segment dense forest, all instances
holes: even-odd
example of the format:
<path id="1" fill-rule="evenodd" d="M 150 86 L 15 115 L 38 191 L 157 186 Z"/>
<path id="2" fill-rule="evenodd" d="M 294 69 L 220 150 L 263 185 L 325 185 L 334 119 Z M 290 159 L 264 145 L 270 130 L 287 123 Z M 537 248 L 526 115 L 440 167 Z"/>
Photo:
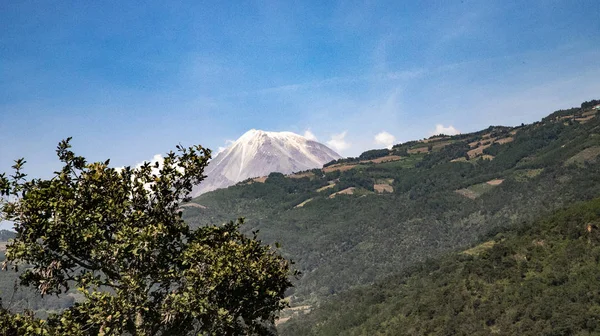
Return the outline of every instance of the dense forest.
<path id="1" fill-rule="evenodd" d="M 420 263 L 400 274 L 388 278 L 373 285 L 354 289 L 335 297 L 311 313 L 298 317 L 283 325 L 280 331 L 283 335 L 536 335 L 597 335 L 600 331 L 600 227 L 600 198 L 558 212 L 549 217 L 496 234 L 480 245 L 436 260 Z"/>
<path id="2" fill-rule="evenodd" d="M 65 295 L 59 296 L 47 296 L 40 298 L 38 293 L 32 288 L 26 288 L 18 286 L 20 272 L 16 273 L 11 271 L 0 271 L 0 296 L 4 305 L 14 311 L 32 310 L 42 317 L 46 316 L 49 312 L 61 310 L 72 306 L 79 294 L 74 289 Z M 15 233 L 7 230 L 0 230 L 0 266 L 5 259 L 5 247 L 8 241 L 15 237 Z"/>

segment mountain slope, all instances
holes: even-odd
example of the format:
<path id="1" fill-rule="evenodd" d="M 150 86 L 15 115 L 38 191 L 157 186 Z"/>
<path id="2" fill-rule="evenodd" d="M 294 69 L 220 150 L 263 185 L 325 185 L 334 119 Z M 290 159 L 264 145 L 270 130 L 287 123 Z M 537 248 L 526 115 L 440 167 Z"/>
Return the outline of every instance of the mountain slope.
<path id="1" fill-rule="evenodd" d="M 205 172 L 207 178 L 198 186 L 193 189 L 192 196 L 197 196 L 205 192 L 229 186 L 249 178 L 265 176 L 272 172 L 278 172 L 286 174 L 316 168 L 320 168 L 326 163 L 341 157 L 336 153 L 324 145 L 290 132 L 268 132 L 252 129 L 243 135 L 229 147 L 214 158 L 208 166 Z"/>
<path id="2" fill-rule="evenodd" d="M 433 261 L 420 264 L 404 274 L 391 277 L 372 286 L 355 289 L 336 297 L 307 315 L 293 319 L 280 327 L 281 335 L 516 335 L 597 335 L 600 331 L 600 263 L 600 198 L 559 212 L 532 224 L 498 234 L 479 246 Z"/>
<path id="3" fill-rule="evenodd" d="M 6 230 L 0 230 L 0 242 L 6 242 L 10 239 L 14 238 L 16 235 L 16 233 L 12 231 Z"/>
<path id="4" fill-rule="evenodd" d="M 575 108 L 556 112 L 536 123 L 517 127 L 492 127 L 478 132 L 450 137 L 439 136 L 394 146 L 392 150 L 376 150 L 363 153 L 362 157 L 339 160 L 323 168 L 288 177 L 273 173 L 262 183 L 241 183 L 235 186 L 205 194 L 192 201 L 205 207 L 186 207 L 184 217 L 192 225 L 219 223 L 242 216 L 247 218 L 246 231 L 260 230 L 259 237 L 269 243 L 280 242 L 286 256 L 292 258 L 303 275 L 297 280 L 295 289 L 290 293 L 293 305 L 316 305 L 329 296 L 336 295 L 354 286 L 372 283 L 429 258 L 436 257 L 471 244 L 490 231 L 530 222 L 540 216 L 577 201 L 587 200 L 600 195 L 600 119 L 592 108 Z"/>

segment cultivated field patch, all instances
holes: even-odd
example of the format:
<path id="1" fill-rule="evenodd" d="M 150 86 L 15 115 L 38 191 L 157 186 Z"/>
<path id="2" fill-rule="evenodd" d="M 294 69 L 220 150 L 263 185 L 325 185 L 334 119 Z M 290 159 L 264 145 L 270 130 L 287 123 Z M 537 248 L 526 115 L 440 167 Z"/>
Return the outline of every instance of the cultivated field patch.
<path id="1" fill-rule="evenodd" d="M 496 140 L 495 143 L 502 144 L 504 144 L 509 143 L 514 141 L 514 138 L 512 137 L 506 137 L 508 138 L 504 138 Z"/>
<path id="2" fill-rule="evenodd" d="M 304 173 L 299 173 L 288 175 L 287 176 L 287 177 L 295 179 L 305 178 L 306 177 L 311 178 L 315 177 L 315 174 L 312 172 L 302 172 Z"/>
<path id="3" fill-rule="evenodd" d="M 286 308 L 281 312 L 281 316 L 275 321 L 275 325 L 277 326 L 288 321 L 289 320 L 293 317 L 303 314 L 305 314 L 309 313 L 312 309 L 313 308 L 309 305 L 301 305 L 303 306 L 299 306 Z"/>
<path id="4" fill-rule="evenodd" d="M 584 116 L 579 118 L 575 118 L 574 120 L 581 123 L 584 123 L 590 120 L 596 116 L 594 115 L 590 115 L 588 116 Z"/>
<path id="5" fill-rule="evenodd" d="M 308 203 L 314 199 L 312 198 L 310 198 L 306 200 L 299 204 L 294 207 L 296 208 L 300 208 L 307 204 Z"/>
<path id="6" fill-rule="evenodd" d="M 385 169 L 397 169 L 414 168 L 417 162 L 421 161 L 425 154 L 414 154 L 401 158 L 400 160 L 383 162 L 378 164 L 380 168 L 381 167 Z"/>
<path id="7" fill-rule="evenodd" d="M 339 195 L 353 195 L 355 191 L 356 188 L 354 187 L 350 187 L 343 190 L 337 192 L 330 195 L 329 198 L 334 198 Z"/>
<path id="8" fill-rule="evenodd" d="M 315 191 L 320 192 L 321 192 L 328 189 L 335 187 L 336 183 L 332 182 L 329 182 L 329 184 L 320 188 L 319 188 Z"/>
<path id="9" fill-rule="evenodd" d="M 504 180 L 499 179 L 495 179 L 490 181 L 473 185 L 463 189 L 455 190 L 455 192 L 463 196 L 471 199 L 475 199 L 488 192 L 502 183 Z"/>
<path id="10" fill-rule="evenodd" d="M 255 178 L 251 181 L 258 183 L 265 183 L 265 182 L 267 178 L 267 176 L 265 176 L 261 177 Z"/>
<path id="11" fill-rule="evenodd" d="M 374 190 L 379 193 L 393 193 L 394 190 L 392 186 L 388 184 L 375 184 L 374 186 Z"/>
<path id="12" fill-rule="evenodd" d="M 513 175 L 516 181 L 520 182 L 524 182 L 528 180 L 536 177 L 542 173 L 543 169 L 544 168 L 540 168 L 538 169 L 528 169 L 520 170 L 516 171 Z"/>
<path id="13" fill-rule="evenodd" d="M 489 185 L 496 186 L 501 184 L 502 182 L 503 184 L 504 179 L 495 179 L 485 182 Z"/>
<path id="14" fill-rule="evenodd" d="M 468 146 L 472 149 L 467 152 L 470 159 L 477 157 L 484 156 L 483 151 L 487 148 L 496 143 L 502 145 L 514 141 L 514 137 L 512 136 L 507 137 L 498 139 L 499 138 L 494 138 L 489 134 L 484 135 L 482 140 L 470 142 Z M 488 157 L 488 159 L 493 159 L 493 156 L 490 156 L 491 158 Z"/>
<path id="15" fill-rule="evenodd" d="M 484 150 L 485 149 L 491 146 L 491 143 L 489 143 L 485 145 L 481 145 L 475 148 L 468 151 L 467 154 L 469 157 L 471 159 L 482 155 Z"/>
<path id="16" fill-rule="evenodd" d="M 462 254 L 470 255 L 471 256 L 477 256 L 481 254 L 483 252 L 493 247 L 496 243 L 495 241 L 488 241 L 474 247 L 470 249 L 463 251 Z"/>
<path id="17" fill-rule="evenodd" d="M 573 164 L 578 165 L 582 165 L 587 162 L 592 162 L 590 163 L 596 162 L 597 157 L 600 155 L 600 146 L 595 146 L 584 149 L 580 152 L 567 160 L 564 165 L 569 165 Z"/>
<path id="18" fill-rule="evenodd" d="M 446 141 L 442 142 L 434 143 L 432 146 L 432 150 L 436 151 L 441 149 L 455 142 L 453 141 Z"/>
<path id="19" fill-rule="evenodd" d="M 342 172 L 347 171 L 356 167 L 358 165 L 354 164 L 337 164 L 335 165 L 330 166 L 323 168 L 323 170 L 326 174 L 327 173 L 335 171 L 339 171 Z"/>
<path id="20" fill-rule="evenodd" d="M 377 164 L 387 162 L 397 161 L 401 159 L 402 159 L 402 157 L 397 155 L 393 155 L 389 156 L 386 156 L 370 160 L 359 161 L 362 163 L 375 163 Z"/>
<path id="21" fill-rule="evenodd" d="M 428 147 L 420 147 L 416 148 L 412 148 L 407 151 L 410 154 L 426 153 L 430 152 L 429 151 Z"/>

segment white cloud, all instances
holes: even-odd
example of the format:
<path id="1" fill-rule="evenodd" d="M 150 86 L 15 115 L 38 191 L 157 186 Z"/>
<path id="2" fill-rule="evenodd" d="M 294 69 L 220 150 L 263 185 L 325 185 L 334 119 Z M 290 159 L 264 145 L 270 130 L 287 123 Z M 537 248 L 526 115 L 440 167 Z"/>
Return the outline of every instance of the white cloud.
<path id="1" fill-rule="evenodd" d="M 345 140 L 346 134 L 347 136 L 347 131 L 344 131 L 344 132 L 337 134 L 332 135 L 330 140 L 328 142 L 327 140 L 327 145 L 333 149 L 338 152 L 342 152 L 347 149 L 352 145 Z"/>
<path id="2" fill-rule="evenodd" d="M 434 131 L 430 132 L 430 135 L 437 135 L 441 134 L 448 135 L 453 135 L 460 134 L 460 131 L 455 128 L 454 126 L 450 125 L 446 127 L 445 126 L 441 124 L 437 124 Z"/>
<path id="3" fill-rule="evenodd" d="M 385 131 L 382 131 L 376 135 L 374 139 L 376 144 L 385 146 L 386 148 L 391 149 L 391 148 L 394 144 L 396 141 L 396 137 L 391 134 Z"/>
<path id="4" fill-rule="evenodd" d="M 159 166 L 159 170 L 161 168 L 164 161 L 162 154 L 155 154 L 151 160 L 149 162 L 151 165 L 152 166 L 158 162 Z M 143 161 L 145 162 L 139 163 L 136 165 L 136 169 L 139 168 L 148 161 Z"/>
<path id="5" fill-rule="evenodd" d="M 212 158 L 216 158 L 219 154 L 226 150 L 229 146 L 235 142 L 234 140 L 226 140 L 225 142 L 225 146 L 219 146 L 217 151 L 215 152 L 217 153 L 212 154 Z"/>
<path id="6" fill-rule="evenodd" d="M 135 165 L 135 170 L 140 169 L 146 162 L 150 163 L 151 170 L 152 174 L 160 175 L 160 169 L 162 169 L 164 160 L 163 156 L 160 154 L 155 154 L 151 160 L 149 161 L 144 161 Z M 158 168 L 154 168 L 156 163 L 158 163 Z"/>
<path id="7" fill-rule="evenodd" d="M 138 163 L 133 166 L 132 167 L 131 165 L 132 169 L 136 170 L 142 167 L 146 162 L 150 163 L 152 173 L 158 175 L 161 168 L 162 168 L 164 160 L 162 154 L 155 154 L 151 160 L 149 161 L 146 160 Z M 121 172 L 126 167 L 122 166 L 121 167 L 117 167 L 113 168 L 118 172 Z M 158 168 L 154 168 L 155 163 L 157 163 L 158 161 Z"/>
<path id="8" fill-rule="evenodd" d="M 164 160 L 162 154 L 155 154 L 151 160 L 149 161 L 145 160 L 136 164 L 131 168 L 134 169 L 138 169 L 142 167 L 146 162 L 149 162 L 151 167 L 152 167 L 152 173 L 158 174 L 159 171 L 162 167 Z M 122 166 L 121 167 L 117 167 L 113 168 L 118 172 L 120 172 L 126 167 Z M 159 167 L 154 169 L 154 165 L 157 161 L 159 163 Z"/>
<path id="9" fill-rule="evenodd" d="M 304 133 L 304 135 L 303 135 L 306 139 L 314 141 L 317 141 L 317 137 L 312 133 L 310 129 L 307 129 Z"/>
<path id="10" fill-rule="evenodd" d="M 138 170 L 146 163 L 150 163 L 151 170 L 151 174 L 159 176 L 160 174 L 160 169 L 162 169 L 164 161 L 164 157 L 160 154 L 155 154 L 150 161 L 143 161 L 131 167 L 134 170 Z M 151 191 L 151 186 L 155 182 L 151 182 L 144 185 L 146 190 Z M 119 173 L 121 173 L 125 167 L 116 167 L 115 170 Z M 184 169 L 180 167 L 175 168 L 180 172 L 184 172 Z M 154 168 L 156 163 L 158 163 L 158 168 Z M 132 176 L 131 179 L 134 180 L 134 176 Z"/>
<path id="11" fill-rule="evenodd" d="M 227 147 L 219 146 L 217 151 L 214 155 L 214 157 L 218 156 L 221 153 L 227 149 Z"/>

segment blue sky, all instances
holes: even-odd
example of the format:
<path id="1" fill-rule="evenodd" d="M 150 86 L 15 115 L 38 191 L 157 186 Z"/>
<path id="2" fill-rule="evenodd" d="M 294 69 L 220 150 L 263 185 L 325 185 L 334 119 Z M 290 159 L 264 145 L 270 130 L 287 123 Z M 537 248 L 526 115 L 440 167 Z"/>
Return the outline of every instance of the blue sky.
<path id="1" fill-rule="evenodd" d="M 388 144 L 427 137 L 439 130 L 468 132 L 498 124 L 513 125 L 535 121 L 555 110 L 577 105 L 583 101 L 600 97 L 600 3 L 596 1 L 350 1 L 246 1 L 242 2 L 154 1 L 0 1 L 0 171 L 7 171 L 15 158 L 24 157 L 28 160 L 27 172 L 33 177 L 48 177 L 58 166 L 53 152 L 58 141 L 72 135 L 75 151 L 91 160 L 111 159 L 115 166 L 132 165 L 173 149 L 176 144 L 200 144 L 216 150 L 251 128 L 304 134 L 306 130 L 344 155 L 356 155 L 367 149 L 384 147 Z"/>

